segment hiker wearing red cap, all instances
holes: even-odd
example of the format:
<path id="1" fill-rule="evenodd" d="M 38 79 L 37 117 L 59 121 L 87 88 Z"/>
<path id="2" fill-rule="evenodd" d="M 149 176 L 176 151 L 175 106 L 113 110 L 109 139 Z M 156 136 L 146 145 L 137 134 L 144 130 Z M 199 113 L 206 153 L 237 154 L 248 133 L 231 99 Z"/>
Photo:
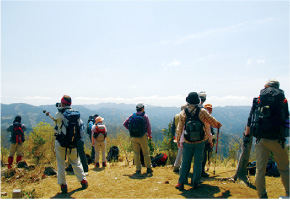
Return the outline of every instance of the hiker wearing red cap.
<path id="1" fill-rule="evenodd" d="M 8 169 L 12 168 L 14 154 L 15 156 L 15 152 L 17 156 L 16 161 L 16 163 L 17 163 L 21 161 L 23 156 L 23 142 L 25 141 L 24 132 L 25 130 L 26 132 L 26 126 L 23 124 L 21 124 L 21 116 L 16 116 L 13 122 L 7 129 L 8 132 L 11 132 L 10 139 L 10 148 L 8 160 Z"/>
<path id="2" fill-rule="evenodd" d="M 191 183 L 196 190 L 200 182 L 202 167 L 203 152 L 204 148 L 206 142 L 210 136 L 210 132 L 205 129 L 204 124 L 209 124 L 214 127 L 219 128 L 223 126 L 203 108 L 199 106 L 200 102 L 200 98 L 196 92 L 192 92 L 188 94 L 186 99 L 187 105 L 185 109 L 180 112 L 180 119 L 177 128 L 177 142 L 180 147 L 180 140 L 182 132 L 184 131 L 184 137 L 185 141 L 183 145 L 183 156 L 178 183 L 175 187 L 180 190 L 184 190 L 184 185 L 187 181 L 187 178 L 190 170 L 192 158 L 194 157 L 194 164 L 193 177 Z"/>
<path id="3" fill-rule="evenodd" d="M 84 128 L 82 120 L 80 119 L 80 115 L 78 111 L 71 109 L 71 96 L 64 95 L 61 100 L 61 106 L 57 108 L 59 109 L 54 118 L 56 125 L 56 132 L 55 134 L 56 138 L 55 142 L 55 146 L 57 161 L 57 177 L 58 183 L 61 187 L 62 194 L 67 194 L 67 186 L 65 174 L 65 169 L 66 165 L 65 161 L 67 157 L 69 162 L 72 165 L 74 173 L 81 184 L 82 185 L 82 189 L 86 189 L 88 187 L 88 183 L 77 151 L 77 143 L 80 139 L 84 137 Z"/>
<path id="4" fill-rule="evenodd" d="M 99 154 L 101 150 L 102 156 L 102 166 L 103 168 L 107 166 L 106 161 L 106 155 L 105 157 L 106 149 L 106 144 L 107 130 L 105 125 L 103 124 L 104 118 L 103 118 L 99 116 L 95 118 L 95 123 L 92 128 L 91 130 L 91 134 L 92 146 L 94 146 L 95 152 L 95 166 L 96 168 L 100 167 L 99 162 Z"/>

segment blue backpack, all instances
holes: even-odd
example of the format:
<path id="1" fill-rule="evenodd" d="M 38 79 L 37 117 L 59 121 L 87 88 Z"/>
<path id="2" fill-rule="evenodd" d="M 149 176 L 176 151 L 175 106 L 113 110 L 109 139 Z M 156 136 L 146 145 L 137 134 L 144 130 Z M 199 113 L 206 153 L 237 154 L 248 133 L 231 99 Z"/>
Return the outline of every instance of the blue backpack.
<path id="1" fill-rule="evenodd" d="M 142 115 L 138 115 L 135 113 L 130 117 L 129 122 L 129 128 L 130 136 L 133 137 L 143 137 L 146 132 L 146 123 L 144 117 L 145 113 L 140 114 Z"/>
<path id="2" fill-rule="evenodd" d="M 59 142 L 62 147 L 71 148 L 76 148 L 77 146 L 77 141 L 81 139 L 80 132 L 81 125 L 80 120 L 80 115 L 79 111 L 71 110 L 65 110 L 63 113 L 63 118 L 61 128 L 61 134 L 56 138 Z"/>

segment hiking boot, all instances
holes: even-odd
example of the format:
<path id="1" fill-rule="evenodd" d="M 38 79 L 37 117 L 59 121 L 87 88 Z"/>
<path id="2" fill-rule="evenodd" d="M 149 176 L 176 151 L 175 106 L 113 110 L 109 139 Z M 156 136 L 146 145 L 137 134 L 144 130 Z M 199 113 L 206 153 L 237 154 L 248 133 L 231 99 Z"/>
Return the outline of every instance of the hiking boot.
<path id="1" fill-rule="evenodd" d="M 268 199 L 267 193 L 266 193 L 259 198 L 261 199 Z"/>
<path id="2" fill-rule="evenodd" d="M 95 165 L 95 168 L 99 168 L 100 166 L 98 161 Z"/>
<path id="3" fill-rule="evenodd" d="M 184 190 L 184 184 L 178 183 L 179 184 L 175 185 L 175 188 L 180 190 L 180 191 Z"/>
<path id="4" fill-rule="evenodd" d="M 173 172 L 179 172 L 179 167 L 174 167 Z"/>
<path id="5" fill-rule="evenodd" d="M 204 171 L 201 175 L 201 177 L 209 177 L 209 174 L 205 172 Z"/>
<path id="6" fill-rule="evenodd" d="M 61 188 L 62 194 L 67 194 L 67 185 L 65 184 L 61 184 Z"/>
<path id="7" fill-rule="evenodd" d="M 136 170 L 136 174 L 141 174 L 141 170 Z"/>
<path id="8" fill-rule="evenodd" d="M 84 179 L 81 181 L 82 189 L 84 189 L 88 188 L 88 184 L 87 180 Z"/>
<path id="9" fill-rule="evenodd" d="M 104 162 L 102 162 L 102 166 L 105 167 L 107 166 L 106 161 Z"/>
<path id="10" fill-rule="evenodd" d="M 147 173 L 152 173 L 154 171 L 150 168 L 147 168 Z"/>

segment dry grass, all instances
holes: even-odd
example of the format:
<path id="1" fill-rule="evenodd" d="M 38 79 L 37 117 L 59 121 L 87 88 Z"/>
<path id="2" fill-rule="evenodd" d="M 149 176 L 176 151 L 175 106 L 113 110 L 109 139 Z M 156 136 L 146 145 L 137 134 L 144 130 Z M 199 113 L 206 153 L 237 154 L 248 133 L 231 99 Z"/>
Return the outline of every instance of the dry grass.
<path id="1" fill-rule="evenodd" d="M 32 177 L 42 171 L 38 169 L 30 171 L 18 171 L 12 178 L 6 178 L 2 177 L 1 183 L 1 192 L 8 192 L 8 196 L 3 198 L 11 198 L 13 189 L 20 188 L 25 192 L 24 198 L 39 198 L 43 199 L 56 198 L 98 199 L 173 199 L 196 198 L 220 198 L 243 199 L 247 198 L 252 199 L 257 199 L 257 194 L 256 190 L 248 187 L 241 183 L 235 183 L 228 181 L 221 181 L 217 178 L 224 177 L 228 177 L 234 174 L 234 168 L 224 167 L 215 167 L 215 177 L 213 174 L 213 166 L 209 171 L 210 177 L 202 179 L 204 182 L 198 190 L 194 190 L 190 185 L 185 185 L 185 191 L 179 191 L 174 187 L 178 180 L 179 174 L 172 172 L 173 168 L 169 166 L 153 168 L 153 175 L 146 174 L 146 168 L 142 168 L 142 174 L 138 176 L 134 174 L 136 169 L 132 164 L 126 165 L 125 161 L 117 163 L 109 163 L 106 169 L 100 168 L 95 170 L 92 164 L 88 167 L 90 169 L 88 178 L 89 186 L 86 190 L 81 190 L 81 185 L 73 174 L 67 174 L 68 194 L 61 194 L 59 185 L 57 185 L 57 180 L 56 176 L 48 176 L 41 179 L 41 172 L 39 177 Z M 276 199 L 284 195 L 284 190 L 280 178 L 267 177 L 267 188 L 269 198 Z M 252 184 L 254 185 L 254 178 L 252 175 L 250 178 Z M 2 170 L 6 170 L 4 167 Z"/>

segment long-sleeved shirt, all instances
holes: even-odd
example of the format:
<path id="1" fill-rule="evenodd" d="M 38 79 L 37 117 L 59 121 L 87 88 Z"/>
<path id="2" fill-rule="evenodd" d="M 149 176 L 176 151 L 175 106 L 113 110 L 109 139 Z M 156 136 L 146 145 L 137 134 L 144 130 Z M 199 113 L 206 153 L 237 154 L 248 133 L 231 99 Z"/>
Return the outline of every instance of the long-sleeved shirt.
<path id="1" fill-rule="evenodd" d="M 198 116 L 201 121 L 205 124 L 205 127 L 211 127 L 206 124 L 208 124 L 215 128 L 217 128 L 221 127 L 221 124 L 212 116 L 203 108 L 200 108 L 200 111 Z M 179 141 L 183 130 L 184 128 L 185 122 L 187 117 L 185 112 L 183 109 L 180 113 L 180 119 L 177 128 L 177 141 Z M 186 140 L 184 141 L 187 143 L 200 143 L 207 140 L 212 137 L 210 130 L 210 128 L 205 128 L 205 136 L 203 140 L 202 141 L 194 142 L 190 142 Z M 197 106 L 189 104 L 187 106 L 188 111 L 193 115 L 194 113 L 195 115 L 196 109 L 194 111 L 194 108 Z"/>
<path id="2" fill-rule="evenodd" d="M 57 127 L 57 134 L 61 134 L 62 116 L 64 115 L 59 111 L 58 111 L 55 116 L 54 119 L 56 120 L 55 123 Z M 82 120 L 80 118 L 80 135 L 81 137 L 80 139 L 83 143 L 84 141 L 84 125 Z M 65 110 L 69 109 L 70 110 L 74 110 L 69 106 L 62 108 Z"/>
<path id="3" fill-rule="evenodd" d="M 150 139 L 152 137 L 151 135 L 152 133 L 151 126 L 148 115 L 146 114 L 144 114 L 144 118 L 146 123 L 145 127 L 146 131 L 146 133 Z M 131 115 L 125 120 L 123 124 L 126 129 L 129 129 L 129 121 L 131 117 L 132 115 L 133 117 L 133 114 Z M 142 113 L 142 111 L 136 113 L 137 115 L 141 115 Z"/>

